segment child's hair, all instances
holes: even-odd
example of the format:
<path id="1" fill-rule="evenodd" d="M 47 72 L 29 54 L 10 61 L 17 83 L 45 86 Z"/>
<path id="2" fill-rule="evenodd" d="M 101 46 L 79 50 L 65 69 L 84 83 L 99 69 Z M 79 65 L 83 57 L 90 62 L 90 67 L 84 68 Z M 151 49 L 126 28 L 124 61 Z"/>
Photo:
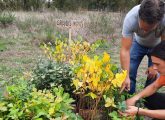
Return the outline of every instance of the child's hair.
<path id="1" fill-rule="evenodd" d="M 154 56 L 159 58 L 165 61 L 165 40 L 162 40 L 160 44 L 159 44 L 155 47 L 153 48 L 151 52 L 151 56 Z"/>

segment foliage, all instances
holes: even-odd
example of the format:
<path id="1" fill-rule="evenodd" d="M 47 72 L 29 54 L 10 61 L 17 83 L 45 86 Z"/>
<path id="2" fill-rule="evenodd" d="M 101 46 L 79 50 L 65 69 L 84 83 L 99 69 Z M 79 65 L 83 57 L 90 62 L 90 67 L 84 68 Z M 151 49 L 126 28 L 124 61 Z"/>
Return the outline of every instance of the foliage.
<path id="1" fill-rule="evenodd" d="M 2 0 L 4 1 L 0 1 L 0 5 L 2 5 L 1 11 L 2 10 L 6 9 L 11 10 L 38 10 L 42 8 L 43 6 L 44 1 L 42 0 Z"/>
<path id="2" fill-rule="evenodd" d="M 52 86 L 59 86 L 61 85 L 65 90 L 67 92 L 71 93 L 72 91 L 72 87 L 70 85 L 72 81 L 72 77 L 73 77 L 70 65 L 68 64 L 63 63 L 59 63 L 49 60 L 40 60 L 34 69 L 32 75 L 32 83 L 35 84 L 36 88 L 41 90 L 46 89 L 51 89 Z"/>
<path id="3" fill-rule="evenodd" d="M 74 86 L 76 87 L 76 91 L 79 92 L 84 92 L 85 94 L 89 94 L 93 99 L 100 95 L 104 94 L 105 92 L 109 90 L 113 91 L 114 88 L 119 88 L 124 80 L 126 76 L 126 71 L 121 72 L 123 73 L 118 73 L 115 75 L 111 69 L 113 65 L 110 62 L 110 56 L 105 52 L 103 55 L 103 57 L 99 58 L 99 56 L 96 56 L 92 59 L 90 58 L 86 55 L 82 56 L 82 59 L 79 66 L 76 69 L 75 67 L 75 71 L 74 71 L 76 75 L 75 79 L 73 81 Z"/>
<path id="4" fill-rule="evenodd" d="M 55 43 L 55 47 L 51 45 L 44 44 L 43 48 L 45 52 L 49 59 L 54 60 L 59 63 L 61 64 L 66 63 L 68 63 L 72 65 L 72 69 L 74 74 L 73 85 L 75 88 L 75 93 L 81 95 L 80 99 L 86 96 L 90 96 L 95 102 L 91 102 L 91 104 L 88 104 L 92 110 L 93 111 L 90 119 L 94 119 L 96 112 L 97 107 L 101 100 L 102 99 L 104 98 L 105 102 L 105 107 L 110 108 L 124 109 L 125 106 L 123 104 L 119 97 L 119 89 L 126 76 L 126 71 L 122 71 L 121 73 L 118 73 L 118 69 L 115 65 L 111 64 L 110 57 L 105 51 L 104 54 L 100 56 L 95 55 L 94 58 L 89 57 L 88 53 L 94 52 L 97 48 L 106 46 L 106 40 L 98 40 L 91 44 L 85 41 L 79 40 L 81 41 L 72 41 L 68 45 L 68 43 L 59 39 L 56 39 Z M 117 102 L 116 101 L 115 103 L 116 99 L 118 99 Z M 116 97 L 118 94 L 118 98 Z M 77 107 L 79 106 L 78 104 Z"/>
<path id="5" fill-rule="evenodd" d="M 120 110 L 118 111 L 123 112 L 127 109 L 125 108 L 127 108 L 125 100 L 126 98 L 125 97 L 129 94 L 124 93 L 121 95 L 116 96 L 114 95 L 116 98 L 115 104 L 116 103 L 117 104 L 116 109 L 113 109 L 113 111 L 109 113 L 109 115 L 112 119 L 113 120 L 132 120 L 133 118 L 132 117 L 128 117 L 122 116 L 119 114 L 120 113 L 116 111 Z"/>
<path id="6" fill-rule="evenodd" d="M 103 39 L 99 39 L 95 41 L 93 45 L 92 43 L 93 46 L 91 47 L 100 48 L 107 48 L 111 45 L 109 45 L 107 40 Z"/>
<path id="7" fill-rule="evenodd" d="M 4 83 L 5 86 L 6 84 L 6 90 L 3 91 L 3 95 L 2 93 L 1 96 L 0 105 L 2 109 L 0 109 L 0 118 L 9 119 L 9 118 L 14 119 L 17 117 L 15 116 L 19 116 L 23 113 L 16 107 L 20 107 L 23 101 L 24 103 L 28 98 L 32 89 L 32 87 L 30 83 L 27 81 L 23 79 L 25 78 L 21 78 L 17 79 L 15 78 L 12 80 L 12 84 L 14 85 L 10 85 L 11 83 Z M 13 102 L 16 105 L 14 106 L 13 107 Z M 5 87 L 4 85 L 3 87 Z M 15 114 L 17 115 L 14 115 Z"/>
<path id="8" fill-rule="evenodd" d="M 51 28 L 47 29 L 46 34 L 46 40 L 45 38 L 44 43 L 49 44 L 50 44 L 54 45 L 55 37 L 54 32 L 53 34 L 53 29 L 49 29 Z"/>
<path id="9" fill-rule="evenodd" d="M 134 120 L 132 119 L 137 120 L 144 120 L 144 116 L 136 116 L 138 115 L 134 116 L 126 116 L 128 117 L 124 116 L 122 116 L 116 111 L 124 112 L 127 108 L 125 100 L 134 96 L 135 95 L 131 95 L 126 92 L 121 93 L 123 94 L 117 94 L 119 95 L 114 94 L 116 100 L 115 103 L 117 104 L 116 108 L 112 110 L 113 111 L 109 113 L 109 115 L 112 119 L 113 120 Z M 140 107 L 140 108 L 144 107 L 142 103 L 145 101 L 143 99 L 139 99 L 141 100 L 137 101 L 135 106 Z"/>
<path id="10" fill-rule="evenodd" d="M 109 115 L 112 119 L 113 120 L 133 120 L 135 118 L 129 117 L 123 117 L 125 116 L 119 117 L 119 113 L 116 111 L 112 111 L 114 112 L 109 113 Z"/>
<path id="11" fill-rule="evenodd" d="M 15 15 L 10 12 L 4 12 L 0 13 L 0 23 L 5 26 L 8 24 L 12 24 L 13 23 L 15 19 Z"/>
<path id="12" fill-rule="evenodd" d="M 72 64 L 74 64 L 78 63 L 81 57 L 81 56 L 86 54 L 90 51 L 95 51 L 95 49 L 99 46 L 98 42 L 96 47 L 95 43 L 91 44 L 89 42 L 81 40 L 75 40 L 73 41 L 72 39 L 71 43 L 68 43 L 67 38 L 63 38 L 63 39 L 57 37 L 55 41 L 55 44 L 54 45 L 50 44 L 43 44 L 43 46 L 42 47 L 45 53 L 48 57 L 49 59 L 54 60 L 57 62 L 64 62 Z"/>
<path id="13" fill-rule="evenodd" d="M 52 3 L 51 0 L 47 0 L 47 2 L 46 2 L 42 0 L 13 0 L 2 0 L 4 1 L 0 1 L 0 5 L 2 6 L 1 10 L 7 9 L 14 10 L 40 10 L 44 8 L 44 7 L 51 8 L 56 8 L 60 10 L 67 11 L 76 11 L 80 9 L 93 10 L 105 10 L 112 11 L 127 9 L 131 7 L 136 4 L 139 4 L 140 0 L 105 0 L 90 0 L 86 1 L 78 0 L 52 0 Z"/>
<path id="14" fill-rule="evenodd" d="M 6 91 L 10 92 L 9 93 L 8 98 L 11 99 L 9 98 L 13 97 L 13 99 L 18 100 L 22 99 L 20 100 L 25 101 L 26 101 L 27 97 L 28 97 L 30 92 L 31 92 L 33 85 L 31 85 L 30 81 L 23 80 L 25 79 L 23 78 L 19 78 L 21 79 L 15 80 L 13 81 L 13 85 L 10 85 L 6 87 Z"/>
<path id="15" fill-rule="evenodd" d="M 11 85 L 7 86 L 6 90 L 7 94 L 0 101 L 0 118 L 3 119 L 14 119 L 12 120 L 21 119 L 27 120 L 36 119 L 45 120 L 50 119 L 54 119 L 73 120 L 77 119 L 79 120 L 82 118 L 81 117 L 72 112 L 73 107 L 72 109 L 71 103 L 75 101 L 71 98 L 70 98 L 68 93 L 64 93 L 64 89 L 61 87 L 56 88 L 58 87 L 53 88 L 53 91 L 47 90 L 39 91 L 28 84 L 27 80 L 20 79 L 18 83 Z"/>
<path id="16" fill-rule="evenodd" d="M 53 0 L 53 5 L 52 3 L 51 8 L 56 8 L 65 12 L 68 11 L 74 11 L 78 10 L 79 6 L 78 8 L 80 2 L 79 1 L 81 0 L 74 1 L 76 0 Z"/>
<path id="17" fill-rule="evenodd" d="M 107 107 L 116 108 L 115 99 L 115 94 L 119 94 L 119 90 L 118 90 L 121 86 L 126 77 L 126 71 L 122 71 L 121 73 L 117 73 L 113 72 L 115 71 L 113 66 L 114 66 L 110 61 L 110 56 L 105 51 L 103 55 L 104 56 L 94 56 L 94 58 L 90 58 L 89 56 L 85 55 L 83 55 L 81 60 L 79 61 L 79 65 L 74 69 L 75 77 L 73 81 L 73 85 L 75 86 L 75 93 L 78 94 L 82 95 L 89 96 L 96 101 L 92 106 L 94 106 L 93 109 L 94 112 L 92 113 L 91 118 L 93 120 L 96 113 L 97 107 L 101 99 L 104 97 L 105 103 L 105 107 Z"/>

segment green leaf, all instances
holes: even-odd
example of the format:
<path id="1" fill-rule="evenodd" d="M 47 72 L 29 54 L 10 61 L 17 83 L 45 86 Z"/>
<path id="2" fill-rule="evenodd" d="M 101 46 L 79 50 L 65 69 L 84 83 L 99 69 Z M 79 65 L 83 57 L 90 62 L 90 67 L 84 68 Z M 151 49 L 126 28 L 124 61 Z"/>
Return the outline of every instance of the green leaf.
<path id="1" fill-rule="evenodd" d="M 57 117 L 59 118 L 55 118 L 54 120 L 61 120 L 61 117 Z"/>
<path id="2" fill-rule="evenodd" d="M 41 118 L 36 118 L 33 120 L 44 120 Z"/>
<path id="3" fill-rule="evenodd" d="M 122 111 L 123 113 L 127 108 L 127 106 L 125 101 L 121 101 L 123 102 L 118 102 L 118 109 Z"/>
<path id="4" fill-rule="evenodd" d="M 3 106 L 4 107 L 0 107 L 0 111 L 4 112 L 7 111 L 7 107 Z"/>
<path id="5" fill-rule="evenodd" d="M 112 112 L 108 114 L 110 115 L 108 116 L 112 117 L 112 120 L 122 120 L 122 119 L 118 117 L 118 113 L 115 111 Z"/>
<path id="6" fill-rule="evenodd" d="M 34 118 L 35 119 L 37 119 L 41 117 L 42 116 L 46 116 L 44 117 L 50 118 L 49 114 L 48 113 L 48 112 L 41 110 L 40 110 Z"/>
<path id="7" fill-rule="evenodd" d="M 8 107 L 12 108 L 13 106 L 13 104 L 11 103 L 7 105 Z"/>

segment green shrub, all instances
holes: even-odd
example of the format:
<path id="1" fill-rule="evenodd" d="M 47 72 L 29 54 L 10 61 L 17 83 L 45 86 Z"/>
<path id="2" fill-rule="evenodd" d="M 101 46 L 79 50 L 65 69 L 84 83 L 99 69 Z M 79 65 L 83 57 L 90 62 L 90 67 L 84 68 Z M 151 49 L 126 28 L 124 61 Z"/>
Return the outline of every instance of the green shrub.
<path id="1" fill-rule="evenodd" d="M 64 64 L 60 63 L 57 63 L 50 60 L 40 60 L 37 65 L 33 71 L 33 74 L 32 83 L 35 84 L 36 88 L 39 89 L 43 90 L 44 89 L 51 89 L 51 85 L 56 86 L 57 86 L 61 85 L 65 90 L 65 91 L 70 93 L 72 92 L 71 81 L 73 76 L 71 71 L 71 67 L 67 64 L 63 63 Z"/>
<path id="2" fill-rule="evenodd" d="M 8 24 L 12 24 L 13 23 L 15 19 L 15 15 L 10 12 L 2 12 L 0 15 L 0 23 L 5 26 Z"/>
<path id="3" fill-rule="evenodd" d="M 26 80 L 22 77 L 21 78 L 17 76 L 18 77 L 14 76 L 7 79 L 5 79 L 5 78 L 2 74 L 0 77 L 0 90 L 1 88 L 0 100 L 4 98 L 4 94 L 6 98 L 7 96 L 7 98 L 10 97 L 6 92 L 7 91 L 9 91 L 16 100 L 19 99 L 23 100 L 24 101 L 25 101 L 30 92 L 31 92 L 34 85 L 32 85 L 30 81 Z"/>
<path id="4" fill-rule="evenodd" d="M 43 44 L 52 45 L 53 48 L 55 45 L 55 41 L 60 41 L 58 40 L 65 42 L 68 40 L 67 35 L 63 33 L 59 32 L 54 32 L 57 31 L 53 28 L 49 27 L 45 29 L 43 38 L 39 41 L 42 41 L 40 43 L 41 47 Z"/>
<path id="5" fill-rule="evenodd" d="M 64 118 L 68 120 L 81 120 L 80 116 L 74 113 L 73 114 L 71 103 L 75 101 L 70 97 L 68 93 L 64 93 L 64 89 L 62 87 L 54 88 L 53 87 L 52 91 L 48 90 L 39 91 L 28 84 L 29 82 L 25 80 L 21 79 L 15 83 L 15 84 L 7 86 L 7 90 L 6 88 L 8 94 L 0 100 L 0 119 L 9 120 L 7 119 L 14 120 L 32 120 L 30 119 L 41 120 L 57 119 L 62 120 L 60 119 Z"/>
<path id="6" fill-rule="evenodd" d="M 12 94 L 13 99 L 18 100 L 26 101 L 28 97 L 30 92 L 32 91 L 33 85 L 31 85 L 30 81 L 24 80 L 23 78 L 21 79 L 16 80 L 18 81 L 14 81 L 13 85 L 8 86 L 6 87 L 7 91 L 9 91 L 10 94 Z"/>
<path id="7" fill-rule="evenodd" d="M 49 27 L 45 29 L 42 39 L 40 35 L 40 37 L 38 37 L 42 40 L 40 40 L 40 45 L 43 45 L 43 43 L 48 44 L 54 45 L 55 44 L 56 36 L 53 28 Z"/>

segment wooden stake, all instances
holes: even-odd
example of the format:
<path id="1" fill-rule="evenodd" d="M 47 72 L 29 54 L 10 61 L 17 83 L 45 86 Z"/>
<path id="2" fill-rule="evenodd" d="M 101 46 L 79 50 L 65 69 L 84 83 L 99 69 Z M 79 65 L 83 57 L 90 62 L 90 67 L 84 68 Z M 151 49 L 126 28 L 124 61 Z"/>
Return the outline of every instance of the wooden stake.
<path id="1" fill-rule="evenodd" d="M 71 43 L 72 41 L 71 37 L 72 33 L 72 32 L 71 28 L 69 28 L 69 41 L 68 41 L 70 46 Z"/>

